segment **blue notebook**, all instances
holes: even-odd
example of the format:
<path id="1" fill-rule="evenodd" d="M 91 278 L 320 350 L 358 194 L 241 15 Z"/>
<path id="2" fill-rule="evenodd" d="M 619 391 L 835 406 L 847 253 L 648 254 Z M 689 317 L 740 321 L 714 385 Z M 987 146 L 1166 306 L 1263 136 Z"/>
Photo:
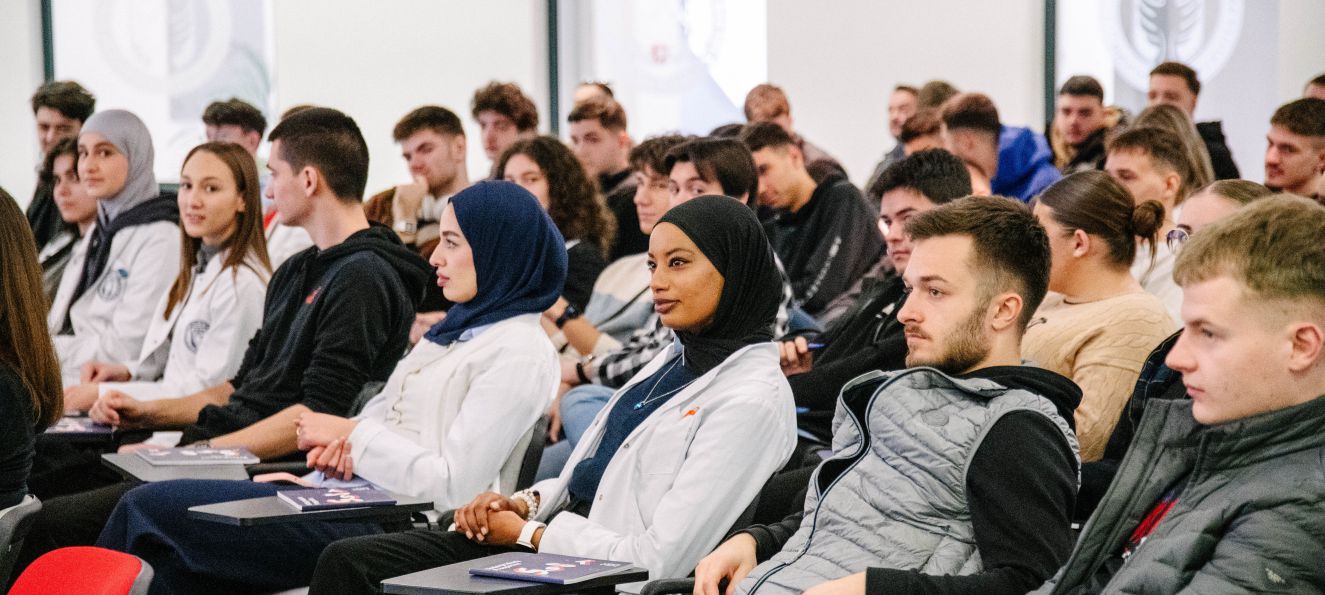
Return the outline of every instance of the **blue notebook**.
<path id="1" fill-rule="evenodd" d="M 87 417 L 75 416 L 64 416 L 44 432 L 50 434 L 83 435 L 109 435 L 114 431 L 112 426 L 99 424 Z"/>
<path id="2" fill-rule="evenodd" d="M 301 512 L 346 508 L 395 505 L 397 501 L 387 492 L 368 486 L 360 487 L 340 487 L 281 490 L 277 494 L 280 499 Z"/>
<path id="3" fill-rule="evenodd" d="M 220 448 L 214 447 L 202 448 L 181 447 L 177 448 L 148 448 L 134 451 L 142 458 L 151 464 L 157 466 L 216 465 L 220 464 L 239 464 L 246 465 L 259 463 L 260 459 L 244 448 Z"/>
<path id="4" fill-rule="evenodd" d="M 471 575 L 557 584 L 573 584 L 628 569 L 632 567 L 630 563 L 561 555 L 537 553 L 512 552 L 488 557 L 481 560 L 484 565 L 468 569 Z"/>

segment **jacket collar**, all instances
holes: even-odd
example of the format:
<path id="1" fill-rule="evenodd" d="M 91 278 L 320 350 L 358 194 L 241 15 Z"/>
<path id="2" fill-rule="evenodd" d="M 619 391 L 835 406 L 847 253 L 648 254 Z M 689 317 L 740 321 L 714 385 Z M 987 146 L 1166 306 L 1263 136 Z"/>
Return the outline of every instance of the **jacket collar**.
<path id="1" fill-rule="evenodd" d="M 1253 464 L 1310 448 L 1325 446 L 1325 433 L 1320 430 L 1325 421 L 1325 397 L 1317 397 L 1311 401 L 1295 406 L 1213 426 L 1202 426 L 1192 415 L 1192 403 L 1188 399 L 1156 401 L 1149 406 L 1162 410 L 1165 418 L 1159 441 L 1169 447 L 1182 448 L 1204 447 L 1205 456 L 1210 465 L 1221 467 L 1233 467 Z"/>

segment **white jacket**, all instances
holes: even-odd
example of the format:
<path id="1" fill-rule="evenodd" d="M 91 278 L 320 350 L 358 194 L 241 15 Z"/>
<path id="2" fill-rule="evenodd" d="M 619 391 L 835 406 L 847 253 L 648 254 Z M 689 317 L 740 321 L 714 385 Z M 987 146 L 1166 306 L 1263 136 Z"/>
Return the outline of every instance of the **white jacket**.
<path id="1" fill-rule="evenodd" d="M 226 250 L 213 255 L 201 273 L 195 274 L 184 302 L 176 305 L 168 319 L 164 315 L 170 292 L 163 295 L 154 310 L 141 352 L 135 363 L 127 363 L 134 381 L 121 383 L 100 383 L 100 391 L 119 390 L 139 400 L 151 400 L 188 395 L 229 380 L 238 370 L 249 342 L 261 326 L 266 288 L 270 275 L 262 264 L 253 259 L 244 265 L 223 270 L 225 260 L 230 252 Z"/>
<path id="2" fill-rule="evenodd" d="M 48 318 L 66 387 L 78 384 L 81 366 L 89 361 L 120 362 L 135 361 L 140 353 L 155 306 L 172 284 L 180 265 L 180 229 L 174 222 L 161 221 L 122 229 L 113 238 L 106 266 L 98 279 L 90 285 L 79 299 L 69 306 L 86 258 L 87 245 L 94 233 L 87 233 L 68 264 Z M 65 321 L 66 308 L 73 330 L 73 335 L 58 335 Z"/>
<path id="3" fill-rule="evenodd" d="M 686 576 L 720 541 L 770 477 L 788 461 L 797 439 L 793 395 L 780 369 L 778 350 L 771 342 L 744 347 L 678 393 L 647 418 L 626 439 L 606 467 L 588 518 L 564 511 L 552 517 L 540 540 L 540 552 L 627 561 L 649 570 L 651 580 Z M 538 520 L 545 521 L 568 501 L 567 483 L 577 464 L 595 451 L 604 434 L 606 417 L 627 389 L 651 375 L 676 354 L 680 345 L 673 343 L 613 396 L 584 434 L 559 477 L 542 481 L 532 487 L 541 495 Z"/>
<path id="4" fill-rule="evenodd" d="M 512 490 L 514 485 L 498 485 L 503 468 L 518 469 L 533 426 L 549 406 L 559 385 L 560 371 L 555 351 L 536 313 L 516 316 L 485 327 L 475 337 L 444 347 L 423 339 L 395 368 L 381 393 L 372 398 L 355 420 L 360 421 L 349 437 L 356 475 L 384 489 L 406 496 L 432 498 L 438 511 L 454 509 L 486 490 Z M 419 443 L 392 431 L 393 405 L 402 391 L 425 398 L 424 415 L 414 421 L 419 429 Z"/>

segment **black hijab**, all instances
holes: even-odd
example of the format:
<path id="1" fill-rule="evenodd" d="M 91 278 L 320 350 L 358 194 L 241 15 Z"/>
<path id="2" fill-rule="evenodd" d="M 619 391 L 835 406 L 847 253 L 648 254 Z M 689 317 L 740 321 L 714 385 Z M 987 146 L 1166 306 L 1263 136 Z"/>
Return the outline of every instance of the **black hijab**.
<path id="1" fill-rule="evenodd" d="M 703 196 L 686 202 L 669 210 L 658 222 L 673 224 L 689 237 L 723 277 L 724 281 L 713 323 L 698 333 L 679 331 L 675 333 L 684 347 L 684 364 L 697 374 L 705 373 L 719 364 L 734 352 L 748 345 L 772 340 L 771 330 L 782 298 L 782 282 L 774 262 L 773 252 L 758 220 L 747 206 L 731 198 L 722 196 Z"/>

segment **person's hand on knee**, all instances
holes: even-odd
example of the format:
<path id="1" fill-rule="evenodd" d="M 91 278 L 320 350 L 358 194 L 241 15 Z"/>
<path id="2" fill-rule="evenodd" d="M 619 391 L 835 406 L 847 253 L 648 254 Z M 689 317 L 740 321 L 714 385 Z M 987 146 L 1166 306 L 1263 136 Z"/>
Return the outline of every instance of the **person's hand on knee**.
<path id="1" fill-rule="evenodd" d="M 727 540 L 711 553 L 700 561 L 695 570 L 694 595 L 732 595 L 735 591 L 735 586 L 749 574 L 757 564 L 756 555 L 756 544 L 754 538 L 746 533 L 740 533 Z M 725 592 L 719 591 L 719 585 L 724 579 L 729 582 Z"/>

